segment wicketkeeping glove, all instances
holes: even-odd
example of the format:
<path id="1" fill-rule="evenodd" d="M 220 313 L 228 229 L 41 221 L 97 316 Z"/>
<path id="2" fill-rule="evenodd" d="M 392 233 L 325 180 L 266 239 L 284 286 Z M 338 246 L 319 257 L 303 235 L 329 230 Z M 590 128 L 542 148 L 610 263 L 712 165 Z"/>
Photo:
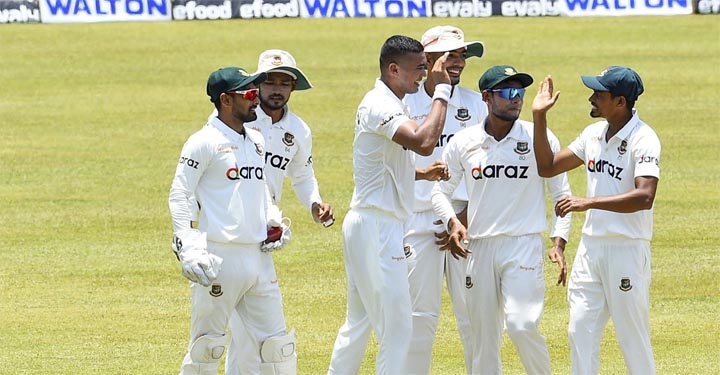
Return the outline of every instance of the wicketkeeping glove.
<path id="1" fill-rule="evenodd" d="M 278 250 L 285 246 L 289 241 L 291 237 L 291 232 L 290 228 L 291 224 L 291 219 L 284 217 L 278 222 L 274 220 L 269 220 L 268 223 L 269 228 L 278 227 L 282 230 L 280 237 L 274 241 L 270 241 L 273 239 L 268 239 L 261 244 L 261 251 L 266 252 L 270 252 Z"/>
<path id="2" fill-rule="evenodd" d="M 181 263 L 183 276 L 191 281 L 207 287 L 216 279 L 221 267 L 222 258 L 207 252 L 207 245 L 206 234 L 195 230 L 191 229 L 177 232 L 174 237 L 173 245 L 173 249 Z"/>

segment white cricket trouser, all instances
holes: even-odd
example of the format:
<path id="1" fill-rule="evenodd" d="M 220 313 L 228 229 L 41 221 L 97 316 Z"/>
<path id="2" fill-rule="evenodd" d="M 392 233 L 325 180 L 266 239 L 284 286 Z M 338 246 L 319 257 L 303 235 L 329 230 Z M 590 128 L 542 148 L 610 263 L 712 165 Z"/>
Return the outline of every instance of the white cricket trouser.
<path id="1" fill-rule="evenodd" d="M 642 375 L 655 375 L 655 368 L 650 337 L 649 304 L 649 292 L 651 277 L 651 262 L 650 245 L 648 241 L 623 238 L 597 238 L 582 236 L 573 264 L 568 289 L 568 298 L 570 311 L 569 334 L 571 352 L 572 374 L 581 375 L 591 375 L 599 373 L 599 357 L 601 338 L 609 318 L 612 317 L 618 342 L 622 352 L 629 374 Z"/>
<path id="2" fill-rule="evenodd" d="M 235 311 L 244 324 L 255 345 L 270 337 L 286 334 L 286 328 L 281 295 L 271 254 L 261 252 L 258 245 L 223 244 L 208 241 L 208 251 L 224 259 L 217 278 L 211 287 L 205 287 L 191 282 L 191 304 L 190 345 L 201 335 L 224 336 L 230 315 Z M 202 364 L 193 362 L 188 351 L 184 358 L 180 374 L 195 374 Z M 211 295 L 212 290 L 215 296 Z"/>
<path id="3" fill-rule="evenodd" d="M 407 274 L 407 264 L 403 249 L 403 222 L 380 211 L 369 209 L 350 209 L 343 222 L 344 258 L 348 287 L 346 320 L 339 330 L 332 354 L 328 374 L 335 375 L 356 375 L 359 371 L 371 331 L 375 331 L 379 344 L 376 360 L 376 374 L 381 375 L 393 375 L 406 374 L 404 366 L 410 341 L 412 327 L 411 308 Z"/>
<path id="4" fill-rule="evenodd" d="M 237 313 L 232 312 L 229 321 L 229 330 L 228 334 L 230 338 L 226 356 L 225 375 L 255 375 L 260 374 L 260 350 L 259 345 L 246 329 L 242 320 Z"/>
<path id="5" fill-rule="evenodd" d="M 526 372 L 533 375 L 551 375 L 549 355 L 545 339 L 538 330 L 544 306 L 545 286 L 543 270 L 544 256 L 543 238 L 538 234 L 511 237 L 503 236 L 470 240 L 468 246 L 472 253 L 469 257 L 466 285 L 468 292 L 466 299 L 474 339 L 472 375 L 498 375 L 502 373 L 500 352 L 503 326 L 506 330 L 517 351 Z"/>
<path id="6" fill-rule="evenodd" d="M 470 324 L 465 301 L 466 290 L 464 285 L 467 265 L 467 259 L 455 260 L 449 252 L 439 250 L 434 233 L 444 231 L 443 226 L 433 224 L 437 217 L 432 210 L 414 214 L 405 224 L 406 230 L 404 241 L 409 270 L 408 276 L 413 312 L 413 331 L 406 365 L 407 375 L 426 375 L 430 373 L 433 345 L 436 334 L 441 306 L 443 278 L 445 276 L 462 343 L 463 343 L 467 373 L 471 373 L 472 355 L 472 341 Z"/>

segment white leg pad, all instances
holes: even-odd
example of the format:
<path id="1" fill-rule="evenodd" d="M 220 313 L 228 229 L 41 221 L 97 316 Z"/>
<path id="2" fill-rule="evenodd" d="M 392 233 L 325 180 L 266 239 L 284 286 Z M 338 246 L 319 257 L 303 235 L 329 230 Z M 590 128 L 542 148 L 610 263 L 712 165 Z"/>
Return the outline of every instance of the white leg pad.
<path id="1" fill-rule="evenodd" d="M 202 335 L 195 340 L 191 345 L 190 350 L 190 357 L 193 362 L 201 364 L 204 363 L 219 363 L 222 356 L 225 350 L 225 335 Z"/>
<path id="2" fill-rule="evenodd" d="M 296 344 L 295 329 L 292 329 L 288 334 L 269 338 L 263 342 L 261 349 L 261 356 L 262 362 L 260 365 L 261 375 L 297 375 L 297 358 L 295 348 Z"/>

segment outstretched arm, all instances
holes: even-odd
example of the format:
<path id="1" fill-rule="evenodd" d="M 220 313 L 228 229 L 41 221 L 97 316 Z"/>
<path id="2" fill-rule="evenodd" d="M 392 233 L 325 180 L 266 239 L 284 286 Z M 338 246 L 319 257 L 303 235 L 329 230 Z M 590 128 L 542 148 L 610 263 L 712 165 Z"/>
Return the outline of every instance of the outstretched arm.
<path id="1" fill-rule="evenodd" d="M 582 165 L 583 161 L 574 154 L 569 149 L 565 148 L 554 154 L 547 139 L 547 113 L 554 105 L 559 97 L 560 91 L 553 93 L 554 90 L 552 77 L 548 75 L 540 84 L 538 92 L 532 104 L 534 127 L 534 137 L 533 146 L 539 175 L 543 177 L 551 177 Z"/>

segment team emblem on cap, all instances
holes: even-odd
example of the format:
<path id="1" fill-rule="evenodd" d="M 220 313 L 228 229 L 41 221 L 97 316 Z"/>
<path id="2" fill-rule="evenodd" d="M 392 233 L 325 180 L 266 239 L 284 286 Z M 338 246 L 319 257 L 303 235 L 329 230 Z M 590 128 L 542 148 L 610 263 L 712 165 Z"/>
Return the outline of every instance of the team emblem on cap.
<path id="1" fill-rule="evenodd" d="M 277 66 L 281 66 L 283 64 L 282 59 L 283 58 L 279 55 L 274 55 L 272 60 L 271 65 Z"/>
<path id="2" fill-rule="evenodd" d="M 517 73 L 514 69 L 507 67 L 504 72 L 505 75 L 510 76 L 517 74 Z"/>
<path id="3" fill-rule="evenodd" d="M 223 292 L 220 284 L 212 284 L 211 289 L 209 292 L 210 295 L 214 297 L 218 297 L 223 295 Z"/>
<path id="4" fill-rule="evenodd" d="M 251 75 L 247 73 L 247 72 L 242 69 L 238 69 L 238 71 L 241 75 L 245 76 L 249 76 Z"/>
<path id="5" fill-rule="evenodd" d="M 514 152 L 520 155 L 523 155 L 529 153 L 530 151 L 528 144 L 528 142 L 517 142 L 516 147 L 514 150 Z"/>
<path id="6" fill-rule="evenodd" d="M 457 113 L 454 118 L 460 121 L 466 121 L 470 120 L 471 117 L 467 108 L 459 108 L 457 111 Z"/>
<path id="7" fill-rule="evenodd" d="M 620 145 L 617 149 L 619 154 L 622 155 L 623 155 L 626 153 L 627 149 L 626 150 L 627 144 L 626 140 L 622 140 L 621 144 Z"/>
<path id="8" fill-rule="evenodd" d="M 294 144 L 294 136 L 292 133 L 286 132 L 284 135 L 282 142 L 287 146 L 293 146 Z"/>
<path id="9" fill-rule="evenodd" d="M 621 279 L 621 282 L 619 288 L 622 291 L 626 292 L 632 289 L 632 286 L 629 277 L 625 277 Z"/>
<path id="10" fill-rule="evenodd" d="M 265 155 L 264 154 L 262 145 L 258 143 L 255 143 L 256 153 L 261 156 Z"/>
<path id="11" fill-rule="evenodd" d="M 472 282 L 471 276 L 466 276 L 465 285 L 466 288 L 469 289 L 473 287 L 475 285 Z"/>

